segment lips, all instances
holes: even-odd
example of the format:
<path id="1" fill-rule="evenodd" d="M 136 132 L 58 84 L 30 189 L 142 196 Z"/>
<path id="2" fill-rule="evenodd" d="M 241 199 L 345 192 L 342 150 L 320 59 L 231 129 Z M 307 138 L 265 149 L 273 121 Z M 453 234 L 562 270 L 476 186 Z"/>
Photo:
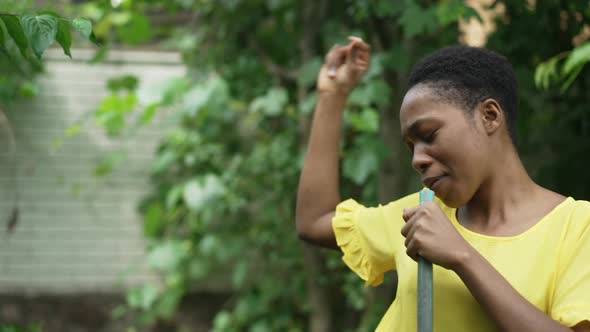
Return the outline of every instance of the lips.
<path id="1" fill-rule="evenodd" d="M 443 175 L 440 176 L 428 177 L 422 179 L 422 183 L 427 187 L 431 189 L 432 189 L 435 184 L 442 178 L 445 176 Z"/>

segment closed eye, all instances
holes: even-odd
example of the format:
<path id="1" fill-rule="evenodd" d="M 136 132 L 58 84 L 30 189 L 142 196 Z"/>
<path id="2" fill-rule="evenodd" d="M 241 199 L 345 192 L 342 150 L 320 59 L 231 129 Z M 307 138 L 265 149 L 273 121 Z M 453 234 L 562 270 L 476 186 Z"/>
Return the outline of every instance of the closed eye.
<path id="1" fill-rule="evenodd" d="M 430 133 L 423 137 L 423 141 L 428 144 L 434 143 L 433 142 L 436 136 L 438 129 L 436 129 L 430 132 Z"/>

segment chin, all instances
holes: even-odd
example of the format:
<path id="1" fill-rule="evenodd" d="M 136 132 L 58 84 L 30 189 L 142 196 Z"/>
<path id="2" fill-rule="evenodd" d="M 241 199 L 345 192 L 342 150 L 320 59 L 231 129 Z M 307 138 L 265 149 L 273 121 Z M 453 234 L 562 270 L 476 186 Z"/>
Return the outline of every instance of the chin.
<path id="1" fill-rule="evenodd" d="M 443 192 L 441 193 L 435 193 L 438 198 L 447 206 L 451 208 L 459 208 L 463 206 L 468 202 L 457 195 L 454 195 L 447 192 Z"/>

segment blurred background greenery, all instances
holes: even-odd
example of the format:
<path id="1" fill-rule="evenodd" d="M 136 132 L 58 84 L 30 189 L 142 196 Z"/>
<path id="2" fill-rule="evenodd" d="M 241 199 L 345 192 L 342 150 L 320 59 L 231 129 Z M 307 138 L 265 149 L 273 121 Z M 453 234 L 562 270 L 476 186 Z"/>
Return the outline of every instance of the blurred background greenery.
<path id="1" fill-rule="evenodd" d="M 399 138 L 398 110 L 409 71 L 417 60 L 437 48 L 461 43 L 487 47 L 505 55 L 514 66 L 521 90 L 518 148 L 532 177 L 542 185 L 578 199 L 590 199 L 590 172 L 586 172 L 590 149 L 589 72 L 585 65 L 590 58 L 590 2 L 578 0 L 560 1 L 356 0 L 121 0 L 19 1 L 0 0 L 2 14 L 42 13 L 48 9 L 66 18 L 85 17 L 92 21 L 98 47 L 74 36 L 74 45 L 96 49 L 92 62 L 104 61 L 111 50 L 133 48 L 180 51 L 188 75 L 169 82 L 147 102 L 138 102 L 138 88 L 142 83 L 133 75 L 109 81 L 109 94 L 93 114 L 97 124 L 115 140 L 125 128 L 147 124 L 164 108 L 174 109 L 175 124 L 154 153 L 156 162 L 150 166 L 152 192 L 137 203 L 143 215 L 148 264 L 160 274 L 163 281 L 129 289 L 125 303 L 115 309 L 111 318 L 133 317 L 136 324 L 130 330 L 143 330 L 182 331 L 193 331 L 176 320 L 183 301 L 200 283 L 221 278 L 226 286 L 225 299 L 209 322 L 211 331 L 371 331 L 395 296 L 395 274 L 388 275 L 384 287 L 368 288 L 342 264 L 339 254 L 310 247 L 298 241 L 294 226 L 295 193 L 317 95 L 313 87 L 325 53 L 336 43 L 345 43 L 348 35 L 360 36 L 373 46 L 372 68 L 360 87 L 354 92 L 347 107 L 342 155 L 343 197 L 354 197 L 367 204 L 385 203 L 421 188 L 409 162 L 410 157 Z M 1 23 L 4 37 L 0 39 L 0 108 L 7 109 L 18 99 L 35 98 L 38 88 L 34 77 L 43 71 L 43 61 L 22 54 Z M 110 172 L 112 167 L 125 167 L 124 162 L 102 167 L 98 176 Z M 68 137 L 86 128 L 71 128 Z"/>

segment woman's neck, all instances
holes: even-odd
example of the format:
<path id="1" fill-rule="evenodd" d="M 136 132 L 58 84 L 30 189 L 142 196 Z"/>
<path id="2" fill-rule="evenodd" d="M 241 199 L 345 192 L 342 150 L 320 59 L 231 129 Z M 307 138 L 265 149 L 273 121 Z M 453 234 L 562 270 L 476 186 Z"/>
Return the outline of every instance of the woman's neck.
<path id="1" fill-rule="evenodd" d="M 511 151 L 501 160 L 496 160 L 496 167 L 491 176 L 482 183 L 479 189 L 468 203 L 457 211 L 457 217 L 464 226 L 474 229 L 492 231 L 503 227 L 512 220 L 523 218 L 523 210 L 527 208 L 547 191 L 532 181 L 515 151 Z"/>

